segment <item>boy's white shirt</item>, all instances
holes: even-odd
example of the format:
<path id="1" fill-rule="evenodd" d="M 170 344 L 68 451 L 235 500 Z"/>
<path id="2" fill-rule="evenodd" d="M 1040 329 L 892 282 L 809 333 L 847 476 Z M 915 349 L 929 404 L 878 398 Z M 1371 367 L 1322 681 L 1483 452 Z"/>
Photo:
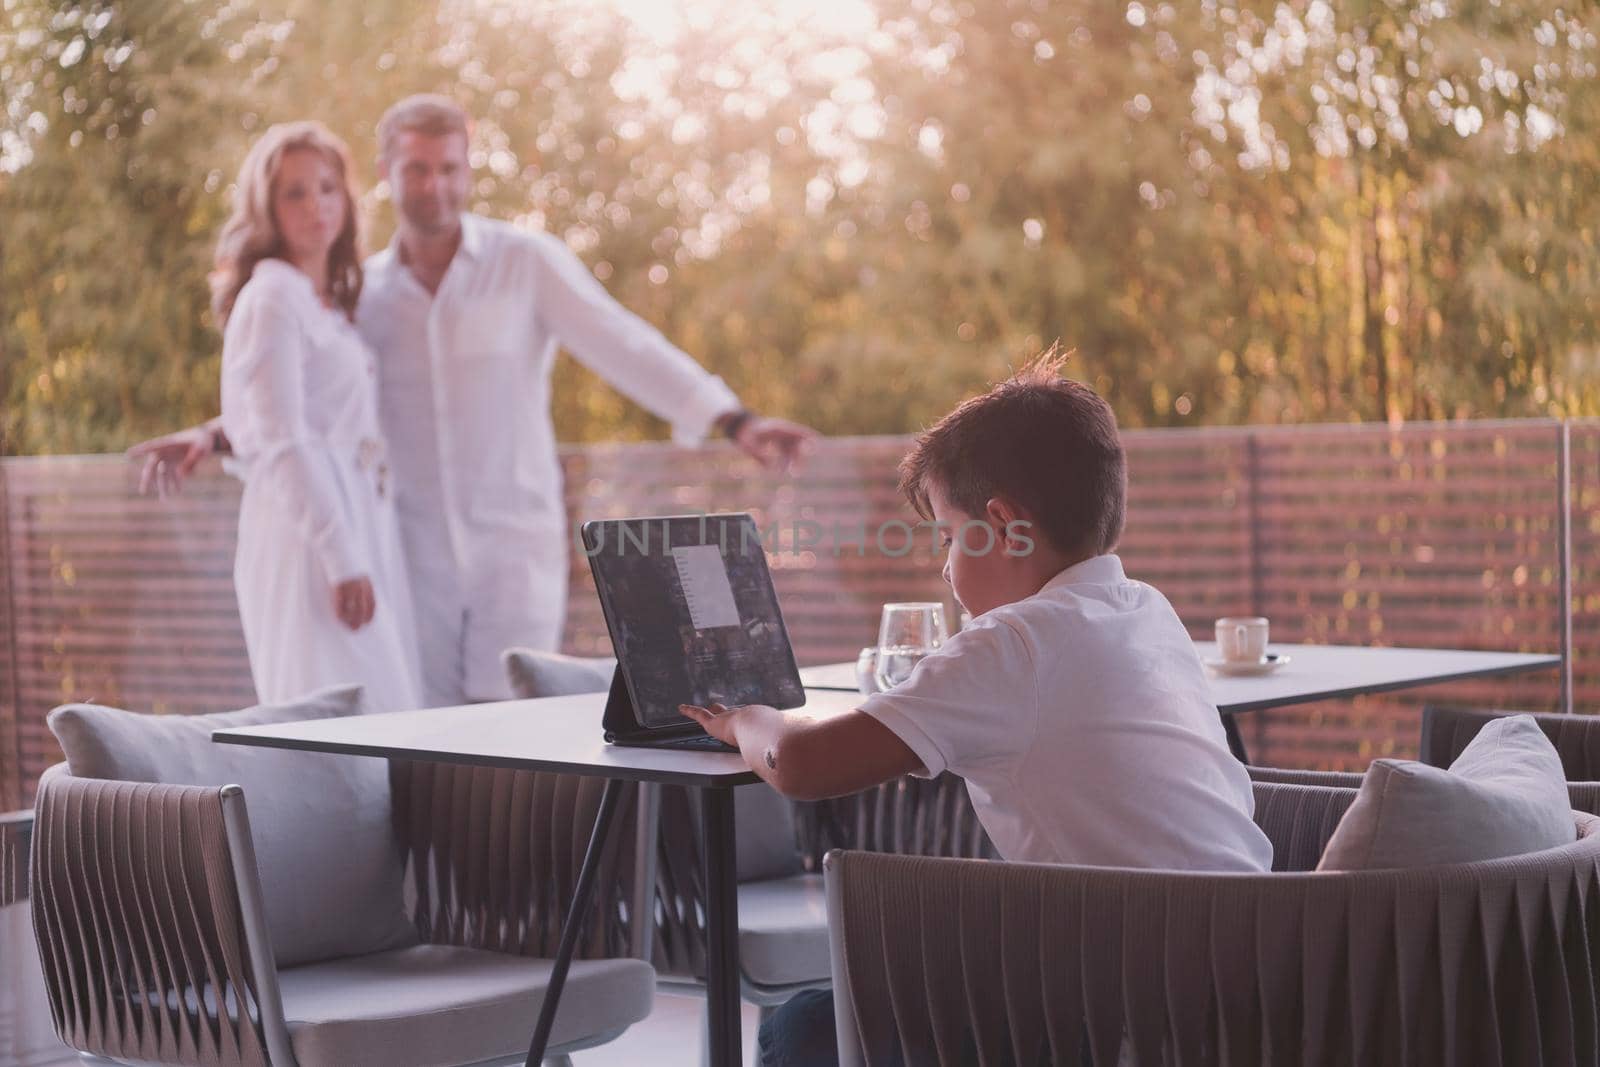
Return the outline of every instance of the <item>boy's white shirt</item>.
<path id="1" fill-rule="evenodd" d="M 988 611 L 921 662 L 906 683 L 867 699 L 861 709 L 895 733 L 920 759 L 929 778 L 947 769 L 965 779 L 977 814 L 1002 857 L 1014 861 L 1210 871 L 1268 871 L 1272 845 L 1252 820 L 1254 794 L 1245 768 L 1231 754 L 1194 645 L 1165 596 L 1149 585 L 1128 579 L 1117 556 L 1105 554 L 1066 568 L 1032 597 Z"/>

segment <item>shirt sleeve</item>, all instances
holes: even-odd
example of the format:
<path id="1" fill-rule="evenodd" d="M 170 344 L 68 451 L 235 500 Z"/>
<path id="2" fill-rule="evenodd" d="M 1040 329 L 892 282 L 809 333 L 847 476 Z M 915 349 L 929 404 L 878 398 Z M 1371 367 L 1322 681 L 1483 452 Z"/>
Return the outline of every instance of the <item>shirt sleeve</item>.
<path id="1" fill-rule="evenodd" d="M 935 653 L 923 659 L 905 682 L 889 691 L 870 696 L 860 709 L 884 725 L 912 750 L 923 763 L 922 776 L 932 778 L 946 770 L 965 776 L 978 767 L 1012 760 L 1028 750 L 1037 729 L 1038 704 L 1035 669 L 1030 652 L 1020 634 L 1003 621 L 979 620 L 953 637 Z"/>
<path id="2" fill-rule="evenodd" d="M 305 416 L 305 373 L 306 345 L 303 328 L 292 310 L 291 294 L 246 289 L 229 318 L 224 338 L 224 375 L 236 383 L 237 411 L 224 410 L 224 428 L 233 441 L 249 442 L 249 454 L 241 457 L 248 465 L 248 480 L 262 479 L 272 486 L 286 510 L 305 531 L 331 585 L 369 573 L 369 566 L 344 515 L 342 495 L 331 468 L 328 442 L 311 431 Z"/>
<path id="3" fill-rule="evenodd" d="M 579 360 L 636 403 L 672 424 L 674 442 L 694 445 L 705 438 L 716 418 L 739 408 L 738 398 L 721 378 L 709 373 L 649 324 L 614 300 L 576 255 L 560 239 L 548 234 L 535 235 L 540 302 L 539 314 L 554 335 Z"/>

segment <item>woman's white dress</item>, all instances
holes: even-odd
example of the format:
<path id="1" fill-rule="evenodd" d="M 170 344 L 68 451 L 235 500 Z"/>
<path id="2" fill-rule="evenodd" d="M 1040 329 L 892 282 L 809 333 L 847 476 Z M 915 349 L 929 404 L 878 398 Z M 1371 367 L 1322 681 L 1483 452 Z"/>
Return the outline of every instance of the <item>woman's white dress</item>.
<path id="1" fill-rule="evenodd" d="M 344 314 L 321 303 L 308 276 L 281 260 L 260 261 L 236 301 L 225 330 L 221 389 L 223 425 L 244 477 L 234 580 L 257 698 L 268 703 L 291 700 L 322 686 L 355 682 L 364 685 L 369 711 L 420 707 L 415 631 L 384 445 L 379 429 L 374 358 Z M 376 612 L 371 622 L 352 632 L 335 614 L 333 590 L 337 582 L 367 575 L 375 588 Z"/>

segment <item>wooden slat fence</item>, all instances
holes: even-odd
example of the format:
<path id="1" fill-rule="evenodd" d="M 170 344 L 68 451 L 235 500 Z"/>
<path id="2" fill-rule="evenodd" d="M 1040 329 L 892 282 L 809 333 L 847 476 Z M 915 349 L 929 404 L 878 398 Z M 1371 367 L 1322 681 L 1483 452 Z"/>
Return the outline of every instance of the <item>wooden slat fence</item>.
<path id="1" fill-rule="evenodd" d="M 1272 617 L 1274 640 L 1559 651 L 1565 615 L 1559 545 L 1561 422 L 1529 422 L 1128 432 L 1131 507 L 1122 554 L 1130 573 L 1163 589 L 1195 636 L 1207 636 L 1217 615 L 1259 611 Z M 29 803 L 36 775 L 59 755 L 43 719 L 54 704 L 83 699 L 177 713 L 243 706 L 253 697 L 230 578 L 239 487 L 219 471 L 203 475 L 172 503 L 137 497 L 134 469 L 117 456 L 0 460 L 0 810 Z M 775 539 L 770 562 L 801 663 L 847 659 L 875 639 L 877 608 L 890 599 L 947 599 L 930 530 L 907 530 L 916 520 L 895 492 L 895 466 L 908 441 L 884 437 L 829 439 L 792 480 L 763 477 L 725 445 L 689 451 L 658 444 L 575 448 L 563 452 L 571 519 L 748 509 Z M 1245 720 L 1256 759 L 1287 766 L 1360 767 L 1376 755 L 1414 755 L 1418 708 L 1423 699 L 1548 709 L 1559 703 L 1560 678 L 1554 672 L 1508 680 L 1457 684 L 1411 694 L 1285 709 Z M 1600 421 L 1569 421 L 1576 708 L 1591 711 L 1600 701 Z M 582 553 L 574 547 L 565 650 L 590 655 L 606 649 L 605 630 Z"/>
<path id="2" fill-rule="evenodd" d="M 1563 612 L 1560 557 L 1559 422 L 1530 422 L 1389 428 L 1313 427 L 1258 432 L 1258 564 L 1262 578 L 1261 613 L 1271 618 L 1276 641 L 1546 651 L 1560 650 Z M 1560 673 L 1551 670 L 1507 679 L 1459 684 L 1277 711 L 1250 724 L 1263 752 L 1305 766 L 1357 769 L 1379 755 L 1414 756 L 1420 707 L 1425 700 L 1553 711 L 1560 698 Z M 1600 695 L 1591 691 L 1578 706 L 1594 708 Z"/>

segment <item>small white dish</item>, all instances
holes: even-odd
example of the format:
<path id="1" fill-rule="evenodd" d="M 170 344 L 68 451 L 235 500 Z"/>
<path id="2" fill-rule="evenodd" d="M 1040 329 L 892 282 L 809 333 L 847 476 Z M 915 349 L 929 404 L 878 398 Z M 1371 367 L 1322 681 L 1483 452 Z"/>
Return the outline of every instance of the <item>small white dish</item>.
<path id="1" fill-rule="evenodd" d="M 1258 661 L 1241 660 L 1233 661 L 1212 657 L 1203 660 L 1204 666 L 1215 673 L 1226 676 L 1249 677 L 1267 675 L 1286 665 L 1291 661 L 1289 656 L 1275 653 L 1268 653 Z"/>

